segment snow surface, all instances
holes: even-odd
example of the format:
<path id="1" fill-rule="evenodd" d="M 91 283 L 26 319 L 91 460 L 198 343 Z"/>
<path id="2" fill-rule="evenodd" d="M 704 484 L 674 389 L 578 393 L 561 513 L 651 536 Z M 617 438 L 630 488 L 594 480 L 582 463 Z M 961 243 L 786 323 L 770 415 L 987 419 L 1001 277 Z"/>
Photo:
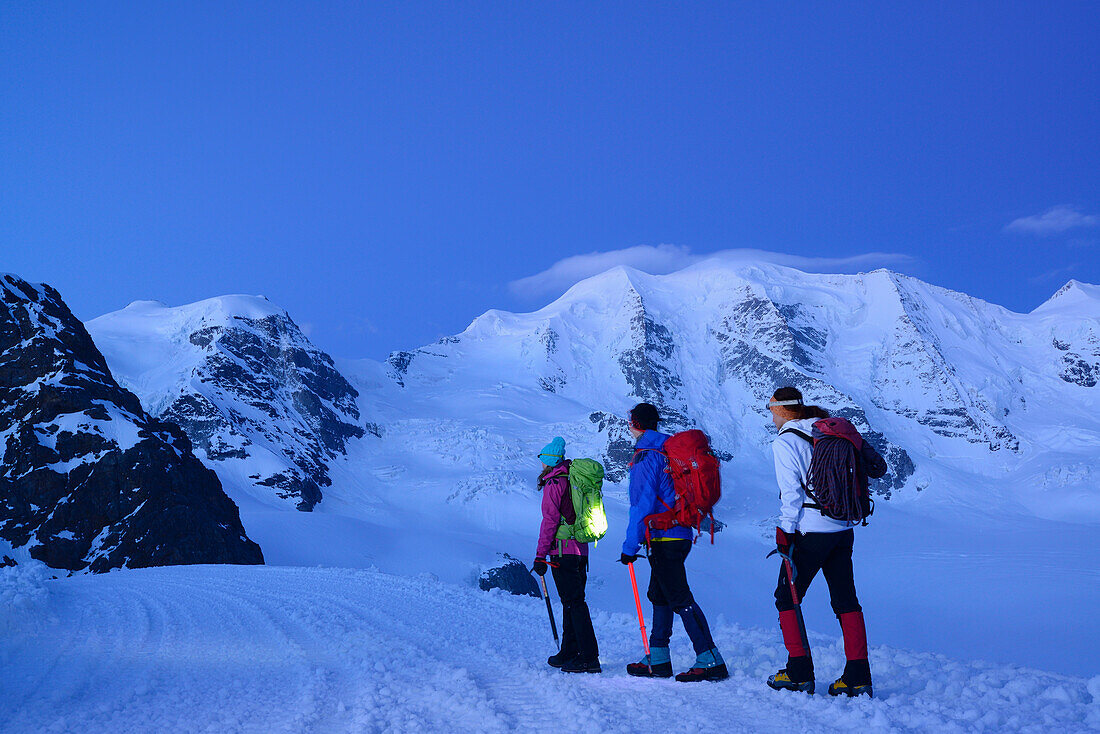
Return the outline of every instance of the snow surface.
<path id="1" fill-rule="evenodd" d="M 444 582 L 472 588 L 478 571 L 504 552 L 528 561 L 533 556 L 539 517 L 536 452 L 555 434 L 566 437 L 570 456 L 601 456 L 608 442 L 589 417 L 595 410 L 622 417 L 636 400 L 615 358 L 638 338 L 632 323 L 639 305 L 675 339 L 670 366 L 683 380 L 684 409 L 734 456 L 724 467 L 724 495 L 716 514 L 727 526 L 713 546 L 701 543 L 687 562 L 694 592 L 708 615 L 753 628 L 773 630 L 776 563 L 765 561 L 778 504 L 768 445 L 775 432 L 752 386 L 718 377 L 721 355 L 713 333 L 746 298 L 771 301 L 770 315 L 781 324 L 775 304 L 805 307 L 788 323 L 828 334 L 828 347 L 797 366 L 807 380 L 828 385 L 863 408 L 872 426 L 912 455 L 918 471 L 889 501 L 880 501 L 870 526 L 856 531 L 856 580 L 872 643 L 974 660 L 1089 676 L 1100 674 L 1100 639 L 1093 618 L 1100 607 L 1100 467 L 1100 389 L 1072 384 L 1059 376 L 1062 341 L 1083 353 L 1100 329 L 1100 299 L 1077 297 L 1097 288 L 1072 282 L 1057 299 L 1064 305 L 1023 315 L 886 270 L 857 275 L 814 275 L 766 264 L 709 262 L 664 277 L 621 268 L 581 282 L 555 302 L 529 315 L 492 311 L 476 319 L 466 331 L 415 351 L 402 387 L 388 364 L 339 360 L 336 367 L 358 389 L 360 414 L 383 431 L 349 443 L 347 456 L 330 462 L 331 486 L 313 513 L 287 512 L 238 489 L 262 464 L 211 462 L 240 511 L 246 529 L 272 565 L 370 568 L 410 576 L 429 572 Z M 275 307 L 264 300 L 215 300 L 176 309 L 142 303 L 95 322 L 94 338 L 117 340 L 105 353 L 114 373 L 147 404 L 179 387 L 190 366 L 172 363 L 206 314 Z M 593 552 L 588 596 L 607 614 L 631 613 L 633 602 L 616 561 L 626 514 L 625 484 L 605 486 L 611 529 Z M 914 419 L 912 413 L 961 406 L 975 418 L 969 435 L 944 437 Z M 810 633 L 834 637 L 836 624 L 824 584 L 818 579 L 804 604 Z M 779 362 L 790 363 L 781 338 L 730 330 Z M 989 449 L 999 427 L 1020 438 L 1021 450 Z M 153 323 L 162 333 L 149 343 L 126 344 L 134 333 L 148 334 Z M 556 381 L 556 393 L 542 387 L 542 379 Z"/>
<path id="2" fill-rule="evenodd" d="M 0 570 L 0 663 L 5 671 L 0 709 L 5 732 L 292 732 L 541 731 L 568 717 L 570 732 L 703 731 L 766 732 L 819 731 L 1049 732 L 1100 730 L 1100 680 L 964 661 L 882 646 L 870 648 L 877 698 L 851 700 L 773 692 L 762 681 L 781 664 L 777 633 L 714 620 L 715 638 L 725 656 L 732 678 L 722 683 L 691 684 L 629 678 L 623 668 L 641 655 L 636 617 L 594 609 L 604 674 L 572 676 L 548 668 L 544 658 L 554 650 L 543 601 L 443 583 L 427 575 L 408 577 L 351 569 L 203 566 L 134 570 L 51 581 L 34 565 Z M 812 635 L 822 689 L 843 666 L 843 651 L 837 636 Z M 680 628 L 673 639 L 673 665 L 681 670 L 694 658 Z"/>

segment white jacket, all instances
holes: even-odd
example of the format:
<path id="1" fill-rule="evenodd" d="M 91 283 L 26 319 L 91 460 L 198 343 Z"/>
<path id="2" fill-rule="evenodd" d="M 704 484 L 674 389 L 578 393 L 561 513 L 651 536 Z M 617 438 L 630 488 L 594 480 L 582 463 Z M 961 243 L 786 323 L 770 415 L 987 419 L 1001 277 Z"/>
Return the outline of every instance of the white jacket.
<path id="1" fill-rule="evenodd" d="M 802 483 L 809 485 L 809 473 L 812 451 L 811 443 L 788 431 L 795 429 L 807 435 L 812 435 L 812 426 L 817 419 L 790 420 L 783 425 L 777 438 L 773 441 L 772 450 L 781 503 L 779 525 L 787 534 L 799 531 L 803 533 L 818 532 L 840 532 L 854 525 L 827 517 L 818 510 L 803 508 L 804 503 L 814 501 L 808 499 Z"/>

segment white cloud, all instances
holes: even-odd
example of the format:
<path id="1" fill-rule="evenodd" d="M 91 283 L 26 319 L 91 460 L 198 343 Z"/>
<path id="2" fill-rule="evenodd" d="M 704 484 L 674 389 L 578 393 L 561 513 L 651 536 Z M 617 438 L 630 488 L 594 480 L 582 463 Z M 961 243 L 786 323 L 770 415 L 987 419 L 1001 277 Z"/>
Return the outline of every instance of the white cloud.
<path id="1" fill-rule="evenodd" d="M 513 295 L 528 299 L 560 294 L 579 281 L 606 271 L 617 266 L 628 266 L 656 276 L 671 273 L 709 259 L 720 258 L 725 260 L 766 262 L 790 267 L 809 272 L 826 272 L 839 273 L 872 269 L 890 264 L 905 264 L 913 262 L 912 256 L 894 253 L 869 253 L 845 258 L 807 257 L 747 248 L 725 250 L 706 254 L 695 254 L 686 246 L 662 244 L 655 246 L 643 245 L 617 250 L 572 256 L 559 261 L 540 273 L 513 281 L 508 286 Z"/>
<path id="2" fill-rule="evenodd" d="M 1067 205 L 1060 205 L 1052 208 L 1041 214 L 1017 219 L 1005 226 L 1004 230 L 1008 232 L 1047 236 L 1064 232 L 1071 229 L 1093 227 L 1100 225 L 1100 217 L 1093 215 L 1086 215 Z"/>

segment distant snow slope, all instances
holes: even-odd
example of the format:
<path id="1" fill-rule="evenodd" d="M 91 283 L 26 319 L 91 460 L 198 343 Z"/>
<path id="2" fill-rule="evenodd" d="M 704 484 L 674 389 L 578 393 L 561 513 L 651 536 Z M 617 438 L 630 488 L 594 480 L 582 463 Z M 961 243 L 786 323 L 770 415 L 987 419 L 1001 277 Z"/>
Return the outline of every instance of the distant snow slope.
<path id="1" fill-rule="evenodd" d="M 773 429 L 763 404 L 776 387 L 788 384 L 867 431 L 889 461 L 893 472 L 875 487 L 882 496 L 911 498 L 920 490 L 943 499 L 973 504 L 980 496 L 1039 516 L 1100 522 L 1100 498 L 1091 464 L 1100 446 L 1100 304 L 1095 288 L 1073 282 L 1033 314 L 1023 315 L 886 270 L 852 276 L 808 274 L 774 265 L 752 265 L 716 260 L 660 277 L 620 267 L 584 281 L 549 306 L 529 314 L 487 312 L 461 334 L 410 352 L 395 353 L 388 361 L 389 374 L 414 406 L 429 392 L 441 403 L 493 390 L 517 393 L 512 412 L 522 416 L 535 404 L 568 425 L 574 442 L 607 458 L 618 477 L 629 454 L 623 415 L 640 399 L 658 404 L 673 429 L 697 424 L 709 433 L 731 476 L 763 473 Z M 400 418 L 397 425 L 381 420 L 395 439 L 407 445 Z M 379 401 L 403 406 L 383 382 Z M 497 475 L 512 468 L 507 463 L 490 468 Z M 375 393 L 367 390 L 362 401 L 370 405 Z M 404 410 L 413 421 L 421 414 Z"/>
<path id="2" fill-rule="evenodd" d="M 5 671 L 0 710 L 5 732 L 293 732 L 541 731 L 568 721 L 569 732 L 643 732 L 674 723 L 677 730 L 751 732 L 833 731 L 1037 732 L 1100 729 L 1100 679 L 1055 675 L 1017 667 L 961 662 L 950 658 L 880 646 L 870 649 L 877 699 L 843 700 L 770 691 L 761 681 L 781 665 L 777 632 L 718 623 L 714 633 L 732 675 L 728 682 L 696 684 L 629 678 L 623 668 L 641 655 L 636 617 L 594 610 L 605 673 L 575 677 L 548 668 L 544 658 L 554 651 L 543 601 L 447 585 L 431 579 L 390 576 L 376 571 L 198 566 L 125 571 L 104 576 L 47 581 L 32 566 L 0 571 L 0 656 Z M 821 690 L 843 668 L 843 653 L 837 636 L 814 637 Z M 671 648 L 675 667 L 682 670 L 694 657 L 680 629 Z"/>
<path id="3" fill-rule="evenodd" d="M 248 494 L 264 503 L 293 503 L 298 509 L 311 510 L 322 498 L 322 487 L 330 485 L 327 461 L 343 453 L 348 440 L 364 436 L 354 390 L 334 368 L 330 356 L 314 347 L 287 314 L 262 297 L 237 296 L 218 297 L 174 309 L 151 301 L 136 302 L 122 310 L 88 322 L 87 328 L 123 383 L 138 393 L 149 411 L 184 428 L 200 454 L 235 495 Z"/>

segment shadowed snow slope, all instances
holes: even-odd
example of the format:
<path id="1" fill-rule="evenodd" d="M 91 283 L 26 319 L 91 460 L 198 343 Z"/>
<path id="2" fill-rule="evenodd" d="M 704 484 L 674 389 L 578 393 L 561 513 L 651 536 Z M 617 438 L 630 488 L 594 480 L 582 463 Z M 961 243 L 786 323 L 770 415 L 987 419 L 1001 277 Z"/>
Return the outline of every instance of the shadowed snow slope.
<path id="1" fill-rule="evenodd" d="M 623 668 L 640 655 L 636 618 L 594 611 L 605 673 L 574 677 L 550 669 L 543 660 L 554 650 L 542 601 L 444 584 L 427 577 L 395 577 L 372 570 L 222 567 L 176 567 L 49 581 L 30 567 L 0 570 L 0 599 L 17 601 L 0 608 L 0 659 L 6 672 L 0 714 L 6 732 L 289 732 L 545 731 L 567 716 L 569 732 L 648 732 L 657 722 L 674 723 L 677 730 L 752 732 L 908 730 L 945 732 L 1082 731 L 1100 726 L 1100 681 L 955 660 L 879 646 L 870 649 L 878 699 L 842 700 L 772 692 L 761 681 L 780 665 L 776 633 L 716 623 L 715 637 L 725 654 L 732 678 L 722 683 L 690 684 L 629 678 Z M 842 669 L 843 654 L 835 639 L 816 638 L 818 669 L 823 677 Z M 694 659 L 680 631 L 673 641 L 673 660 L 678 670 Z"/>

